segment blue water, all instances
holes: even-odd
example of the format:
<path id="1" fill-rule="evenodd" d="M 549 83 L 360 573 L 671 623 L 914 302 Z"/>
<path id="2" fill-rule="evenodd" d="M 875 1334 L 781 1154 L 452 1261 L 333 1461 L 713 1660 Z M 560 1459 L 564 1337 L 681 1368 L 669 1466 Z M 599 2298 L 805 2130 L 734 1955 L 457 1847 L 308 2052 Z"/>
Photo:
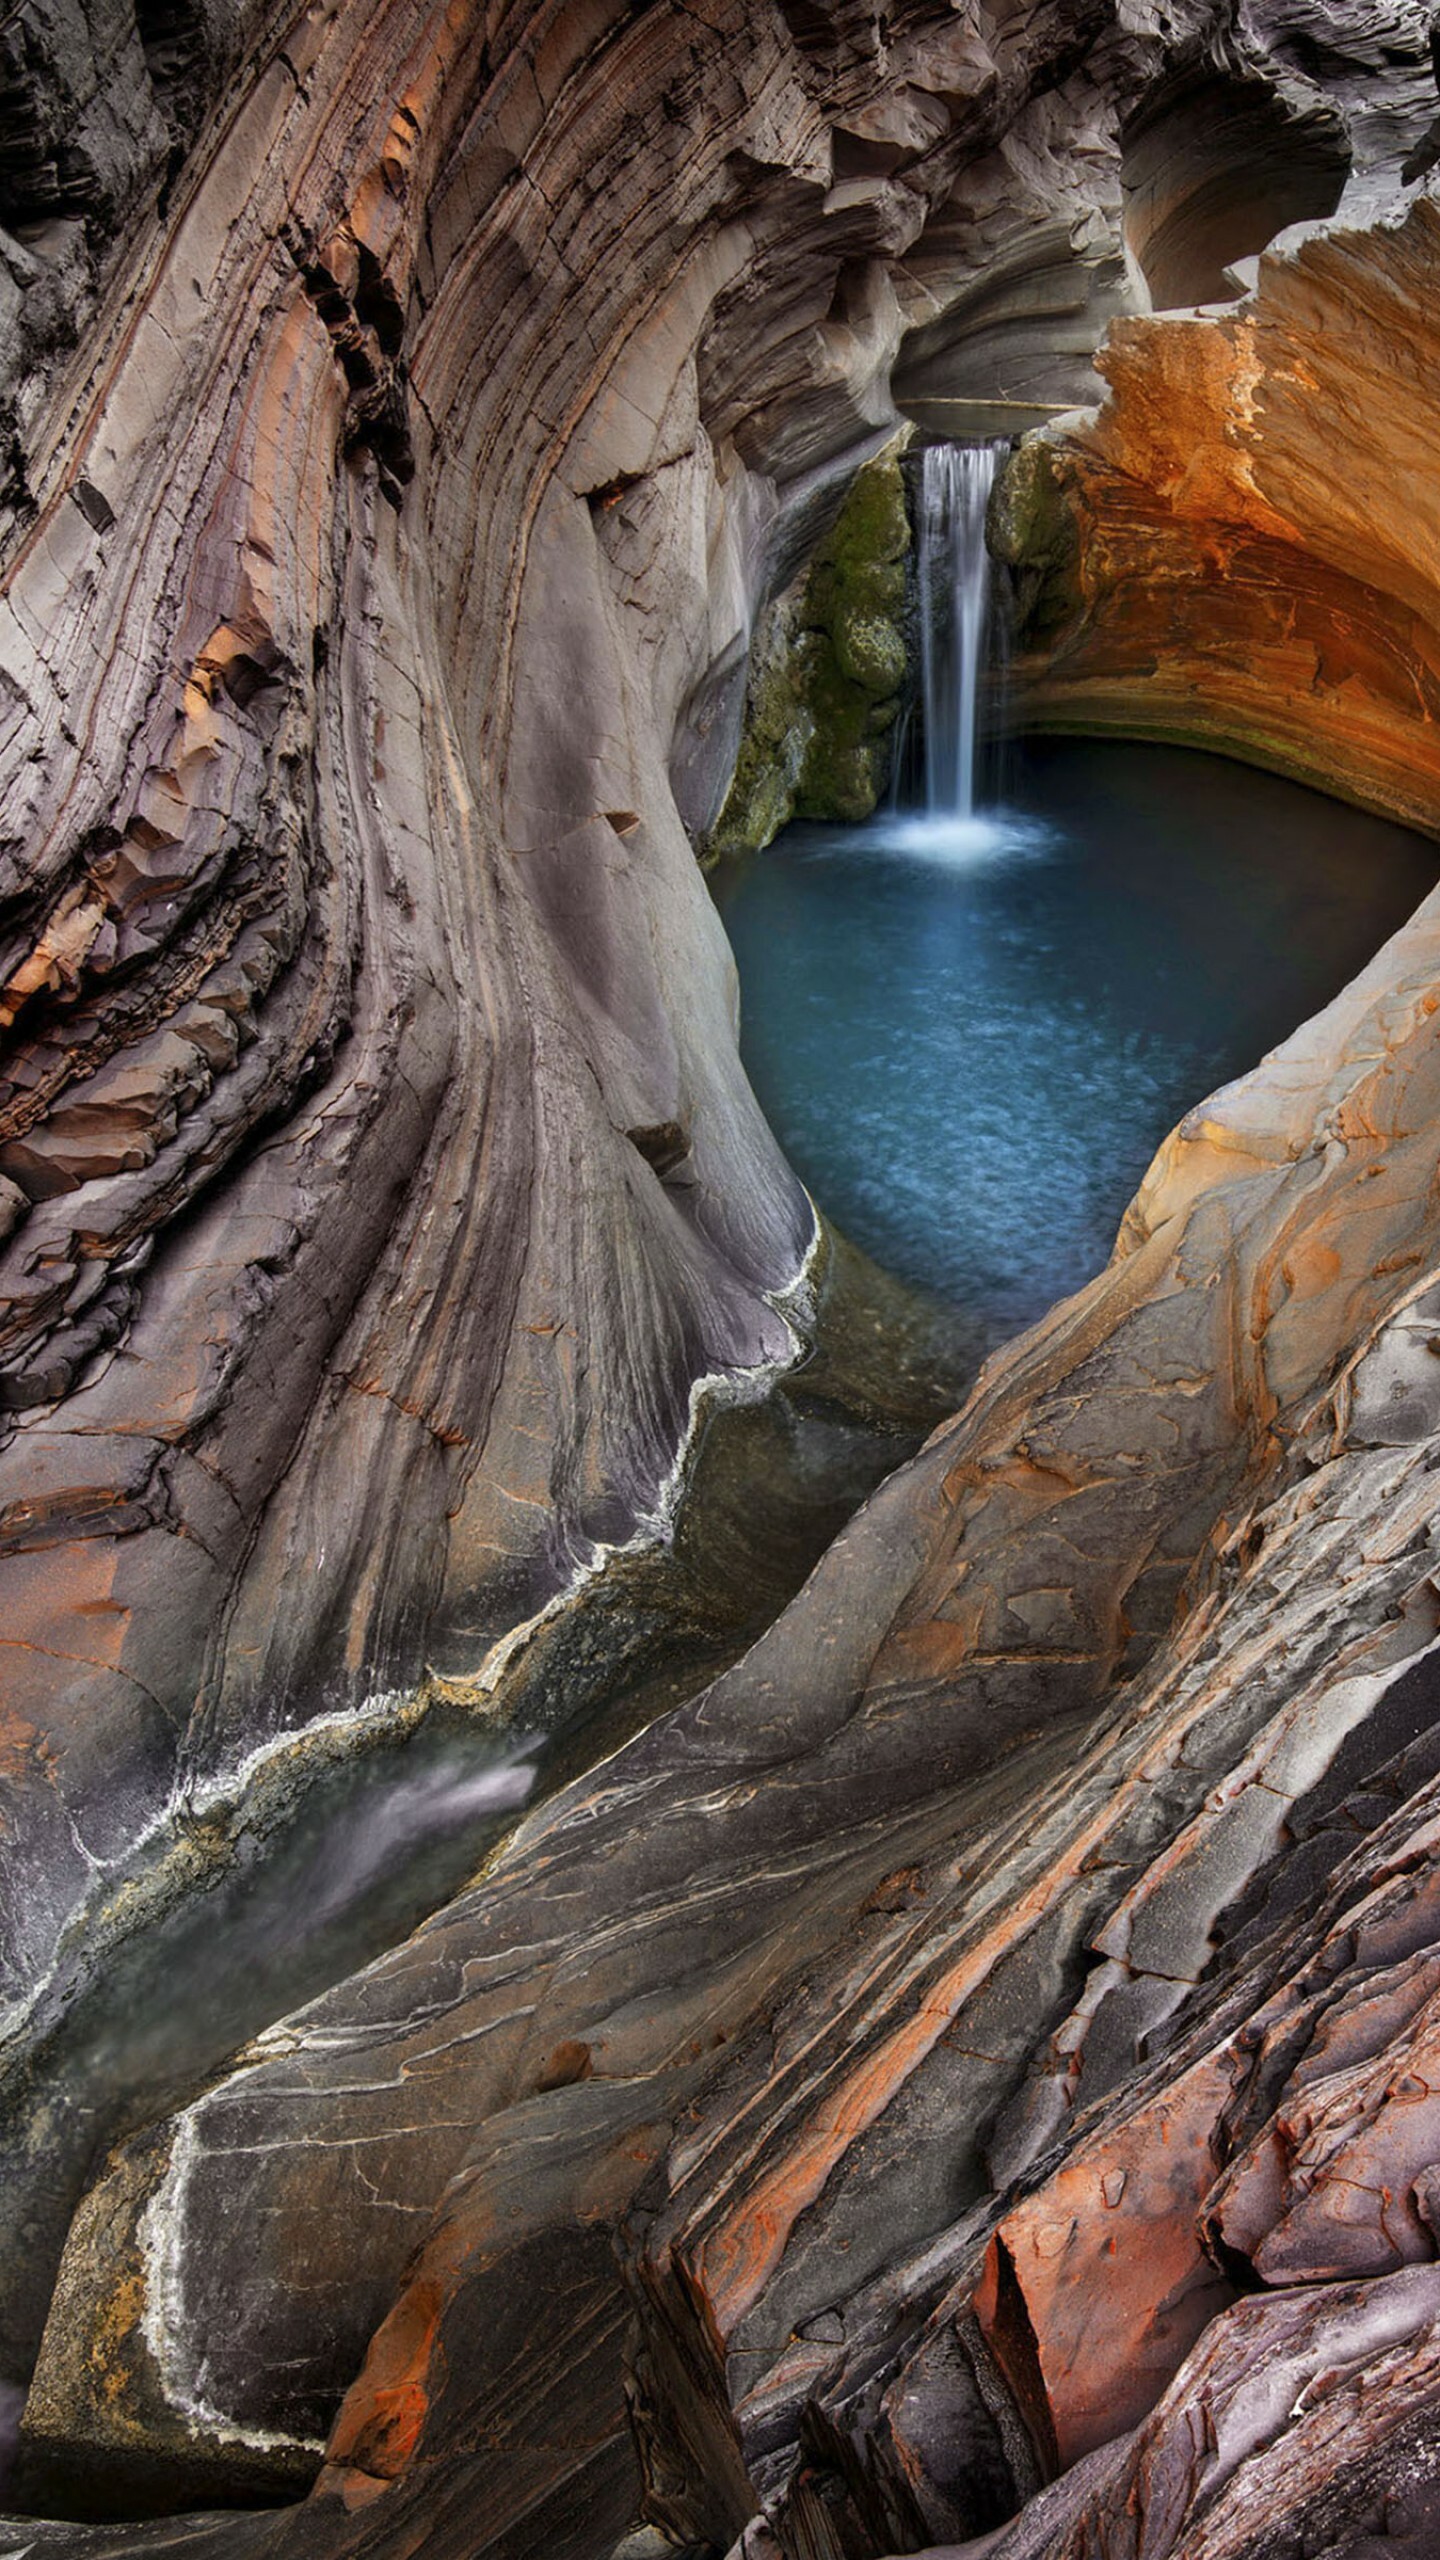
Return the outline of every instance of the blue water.
<path id="1" fill-rule="evenodd" d="M 994 1342 L 1031 1321 L 1105 1264 L 1122 1214 L 1160 1140 L 1193 1103 L 1251 1065 L 1336 992 L 1434 885 L 1440 853 L 1423 838 L 1269 775 L 1177 748 L 1061 740 L 1034 742 L 1014 759 L 1007 810 L 969 823 L 879 818 L 860 828 L 795 825 L 717 891 L 740 969 L 743 1055 L 758 1095 L 791 1161 L 830 1218 L 887 1269 L 962 1304 Z"/>

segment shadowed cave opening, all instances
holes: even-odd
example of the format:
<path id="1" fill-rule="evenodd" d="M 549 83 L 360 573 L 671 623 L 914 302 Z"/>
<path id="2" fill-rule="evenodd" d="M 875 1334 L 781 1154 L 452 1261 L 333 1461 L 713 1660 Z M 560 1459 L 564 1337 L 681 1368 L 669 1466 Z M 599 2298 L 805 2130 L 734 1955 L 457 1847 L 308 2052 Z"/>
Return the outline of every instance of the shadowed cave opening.
<path id="1" fill-rule="evenodd" d="M 1125 243 L 1144 276 L 1153 305 L 1161 310 L 1235 299 L 1245 288 L 1233 271 L 1240 262 L 1256 256 L 1289 225 L 1335 212 L 1351 169 L 1350 149 L 1342 120 L 1320 105 L 1292 106 L 1262 81 L 1225 73 L 1206 62 L 1182 65 L 1140 103 L 1121 131 Z"/>

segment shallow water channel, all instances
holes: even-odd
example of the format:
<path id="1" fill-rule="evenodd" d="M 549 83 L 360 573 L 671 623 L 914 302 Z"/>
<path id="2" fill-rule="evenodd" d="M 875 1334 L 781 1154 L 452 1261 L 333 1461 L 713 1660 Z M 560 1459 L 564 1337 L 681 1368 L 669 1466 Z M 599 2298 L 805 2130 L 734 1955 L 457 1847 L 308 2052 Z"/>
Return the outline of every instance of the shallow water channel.
<path id="1" fill-rule="evenodd" d="M 741 974 L 743 1056 L 760 1099 L 794 1166 L 835 1224 L 886 1269 L 956 1302 L 994 1343 L 1026 1325 L 1104 1266 L 1121 1216 L 1160 1140 L 1193 1104 L 1249 1067 L 1338 991 L 1435 884 L 1440 852 L 1420 836 L 1271 775 L 1185 749 L 1087 740 L 1033 740 L 1014 753 L 1005 806 L 968 821 L 881 816 L 861 827 L 796 825 L 716 889 Z"/>

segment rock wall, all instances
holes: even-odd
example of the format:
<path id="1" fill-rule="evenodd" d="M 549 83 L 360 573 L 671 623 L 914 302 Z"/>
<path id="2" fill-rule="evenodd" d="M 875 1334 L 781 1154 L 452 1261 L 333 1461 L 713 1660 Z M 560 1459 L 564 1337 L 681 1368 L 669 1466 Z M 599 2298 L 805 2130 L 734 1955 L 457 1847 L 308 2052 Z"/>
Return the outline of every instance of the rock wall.
<path id="1" fill-rule="evenodd" d="M 1255 289 L 1229 316 L 1187 315 L 1117 325 L 1099 359 L 1112 395 L 1094 417 L 1056 425 L 1024 450 L 997 512 L 997 541 L 1017 572 L 1034 646 L 1016 673 L 1022 715 L 1050 728 L 1114 729 L 1216 746 L 1433 830 L 1436 802 L 1434 585 L 1437 555 L 1428 475 L 1419 463 L 1429 406 L 1414 377 L 1426 328 L 1437 237 L 1436 207 L 1425 197 L 1359 230 L 1339 222 L 1263 259 Z M 1337 458 L 1340 419 L 1366 419 L 1365 436 Z"/>
<path id="2" fill-rule="evenodd" d="M 726 802 L 701 843 L 709 861 L 761 850 L 793 816 L 851 822 L 873 815 L 888 782 L 903 703 L 916 682 L 910 562 L 913 542 L 898 451 L 861 466 L 804 576 L 763 612 L 752 640 L 742 731 Z"/>
<path id="3" fill-rule="evenodd" d="M 11 30 L 21 160 L 60 95 L 121 185 L 6 197 L 45 268 L 25 285 L 35 328 L 82 227 L 64 325 L 13 342 L 17 458 L 3 564 L 5 1079 L 0 1101 L 0 1643 L 5 1669 L 3 1975 L 14 2103 L 30 2122 L 33 2057 L 179 1881 L 234 1857 L 341 1754 L 457 1699 L 498 1717 L 524 1632 L 665 1519 L 704 1381 L 760 1380 L 796 1354 L 814 1221 L 737 1068 L 732 964 L 690 850 L 726 791 L 757 601 L 792 577 L 844 475 L 898 425 L 886 382 L 909 302 L 933 309 L 944 279 L 906 264 L 982 162 L 1011 151 L 1022 196 L 1035 117 L 1056 119 L 1069 83 L 1129 99 L 1167 53 L 1162 29 L 1053 6 L 959 23 L 935 0 L 881 22 L 868 7 L 451 10 L 398 1 L 262 18 L 223 13 L 146 47 L 122 7 L 83 22 L 27 9 Z M 567 1653 L 539 1704 L 548 1725 L 594 1701 L 631 1640 L 624 1594 Z M 6 2365 L 25 2379 L 50 2278 L 10 2308 Z M 1119 225 L 1118 154 L 1100 166 L 1094 221 Z"/>
<path id="4" fill-rule="evenodd" d="M 111 197 L 91 254 L 101 290 L 80 353 L 37 377 L 5 568 L 8 1087 L 4 1093 L 3 1584 L 11 1742 L 10 1997 L 28 1999 L 72 1910 L 176 1804 L 316 1718 L 384 1713 L 432 1669 L 463 1675 L 657 1509 L 702 1380 L 792 1356 L 781 1307 L 814 1230 L 735 1066 L 729 961 L 684 834 L 714 817 L 733 757 L 751 615 L 835 472 L 895 424 L 885 378 L 902 326 L 903 262 L 975 153 L 1001 146 L 1095 43 L 1058 4 L 980 35 L 918 5 L 882 41 L 870 13 L 517 10 L 434 18 L 398 1 L 228 29 L 240 55 L 163 202 Z M 1137 85 L 1157 42 L 1105 24 L 1116 89 Z M 848 166 L 893 91 L 904 132 L 863 175 Z M 24 20 L 45 83 L 78 32 Z M 139 130 L 119 87 L 104 111 Z"/>
<path id="5" fill-rule="evenodd" d="M 527 1824 L 488 1878 L 383 1964 L 291 2023 L 169 2129 L 124 2153 L 78 2219 L 32 2406 L 36 2431 L 196 2451 L 318 2412 L 439 2194 L 434 2220 L 333 2432 L 319 2491 L 272 2547 L 400 2551 L 423 2523 L 439 2547 L 482 2440 L 489 2548 L 604 2550 L 639 2491 L 622 2384 L 627 2368 L 651 2510 L 675 2537 L 723 2548 L 765 2500 L 782 2553 L 908 2550 L 994 2526 L 1060 2469 L 1148 2414 L 1237 2289 L 1386 2275 L 1432 2253 L 1416 2209 L 1400 2233 L 1381 2199 L 1420 2178 L 1428 2136 L 1418 2070 L 1390 2026 L 1423 1998 L 1434 1699 L 1435 980 L 1440 914 L 1434 899 L 1344 1000 L 1189 1125 L 1157 1169 L 1113 1269 L 991 1367 L 967 1410 L 871 1503 L 745 1664 Z M 1367 2073 L 1296 2171 L 1297 2106 L 1333 2034 L 1338 2067 Z M 1346 2453 L 1325 2494 L 1371 2498 L 1374 2477 Z M 1296 2394 L 1258 2427 L 1257 2459 Z M 606 2233 L 626 2234 L 623 2285 Z M 1290 2516 L 1272 2489 L 1264 2532 Z"/>
<path id="6" fill-rule="evenodd" d="M 1417 9 L 929 8 L 544 7 L 440 16 L 391 5 L 302 18 L 241 65 L 159 209 L 96 262 L 85 396 L 55 376 L 6 570 L 15 725 L 13 1336 L 7 1586 L 17 1996 L 33 1989 L 86 1896 L 134 1908 L 133 1844 L 198 1820 L 290 1730 L 463 1672 L 655 1503 L 702 1375 L 786 1356 L 782 1299 L 813 1229 L 735 1067 L 727 963 L 686 843 L 724 794 L 756 599 L 785 580 L 832 477 L 892 430 L 890 358 L 976 283 L 1003 188 L 1050 221 L 1067 130 L 1095 136 L 1087 223 L 1119 255 L 1124 120 L 1200 46 L 1343 125 L 1354 172 L 1338 229 L 1290 253 L 1232 313 L 1131 322 L 1111 342 L 1112 407 L 1047 445 L 1011 515 L 1043 651 L 1025 672 L 1035 713 L 1227 741 L 1434 823 L 1425 495 L 1400 475 L 1434 443 L 1421 325 L 1434 219 L 1385 215 L 1384 169 L 1428 114 Z M 284 2511 L 139 2529 L 15 2522 L 0 2548 L 604 2560 L 642 2511 L 674 2547 L 843 2560 L 1000 2535 L 986 2553 L 1422 2549 L 1433 2525 L 1432 1915 L 1438 905 L 1433 899 L 1345 996 L 1163 1148 L 1107 1271 L 989 1366 L 962 1412 L 867 1505 L 749 1656 L 536 1811 L 468 1889 L 101 2163 L 72 2224 L 25 2417 L 30 2492 L 78 2509 L 313 2492 Z M 69 2200 L 25 2197 L 8 2366 L 27 2381 Z M 44 2103 L 43 2051 L 18 2035 L 13 2086 Z"/>

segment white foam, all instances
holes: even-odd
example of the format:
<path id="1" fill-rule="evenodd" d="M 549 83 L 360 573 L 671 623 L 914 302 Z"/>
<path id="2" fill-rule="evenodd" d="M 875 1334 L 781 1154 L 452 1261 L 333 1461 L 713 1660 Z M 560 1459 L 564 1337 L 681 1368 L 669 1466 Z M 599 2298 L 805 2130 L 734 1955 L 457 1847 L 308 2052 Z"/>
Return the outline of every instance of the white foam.
<path id="1" fill-rule="evenodd" d="M 1042 858 L 1057 849 L 1060 839 L 1055 830 L 1041 821 L 1004 808 L 995 808 L 968 816 L 953 814 L 918 814 L 877 820 L 869 831 L 869 841 L 880 854 L 895 854 L 957 870 L 975 870 L 1014 860 Z"/>

